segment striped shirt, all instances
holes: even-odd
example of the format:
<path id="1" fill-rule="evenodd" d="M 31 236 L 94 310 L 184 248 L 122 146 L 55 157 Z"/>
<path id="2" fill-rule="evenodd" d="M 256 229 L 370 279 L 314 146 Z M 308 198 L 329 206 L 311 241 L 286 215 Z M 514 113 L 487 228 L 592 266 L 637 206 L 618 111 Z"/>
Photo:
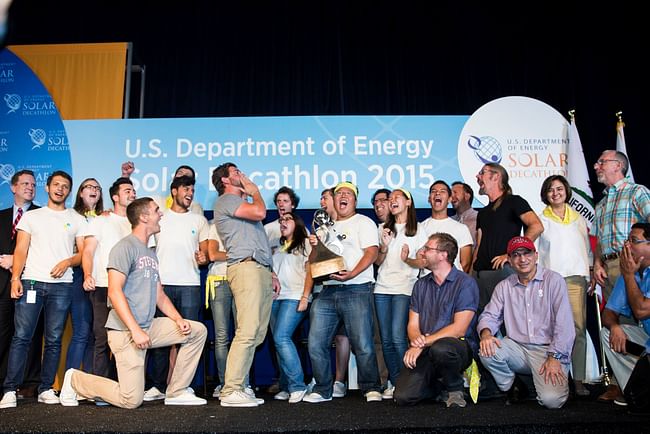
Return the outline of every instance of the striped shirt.
<path id="1" fill-rule="evenodd" d="M 638 222 L 650 222 L 650 192 L 645 186 L 632 183 L 627 178 L 623 178 L 605 190 L 603 199 L 596 205 L 595 214 L 595 223 L 592 227 L 592 234 L 597 238 L 600 249 L 600 253 L 604 255 L 618 252 L 622 249 L 624 242 L 627 238 L 632 225 Z"/>

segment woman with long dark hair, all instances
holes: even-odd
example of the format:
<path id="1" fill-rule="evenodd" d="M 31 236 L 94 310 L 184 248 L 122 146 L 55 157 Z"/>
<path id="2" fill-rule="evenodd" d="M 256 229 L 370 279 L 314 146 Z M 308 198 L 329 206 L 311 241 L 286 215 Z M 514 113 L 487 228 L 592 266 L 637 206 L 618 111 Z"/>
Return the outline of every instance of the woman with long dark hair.
<path id="1" fill-rule="evenodd" d="M 281 292 L 277 299 L 273 301 L 270 324 L 277 353 L 280 372 L 280 391 L 273 398 L 280 400 L 288 400 L 290 404 L 300 402 L 307 392 L 307 388 L 304 382 L 304 374 L 296 347 L 292 339 L 292 335 L 306 315 L 311 296 L 313 282 L 308 265 L 308 259 L 311 247 L 308 241 L 308 233 L 303 221 L 296 212 L 287 212 L 280 219 L 280 247 L 273 257 L 273 267 L 281 285 Z"/>
<path id="2" fill-rule="evenodd" d="M 82 267 L 73 267 L 73 290 L 71 308 L 71 314 L 73 334 L 67 352 L 65 369 L 74 368 L 79 370 L 82 366 L 85 372 L 94 372 L 92 366 L 94 346 L 94 339 L 92 331 L 93 323 L 92 304 L 83 286 L 84 277 Z M 82 181 L 77 192 L 73 208 L 88 221 L 92 219 L 103 212 L 103 200 L 101 186 L 95 178 L 87 178 Z"/>

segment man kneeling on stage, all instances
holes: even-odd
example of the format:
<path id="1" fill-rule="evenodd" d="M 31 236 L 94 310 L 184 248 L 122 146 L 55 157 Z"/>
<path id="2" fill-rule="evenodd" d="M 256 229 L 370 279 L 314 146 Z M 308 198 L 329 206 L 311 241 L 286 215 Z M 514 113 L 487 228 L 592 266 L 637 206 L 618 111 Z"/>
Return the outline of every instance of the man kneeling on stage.
<path id="1" fill-rule="evenodd" d="M 188 387 L 192 379 L 201 356 L 208 331 L 203 324 L 183 319 L 162 289 L 159 277 L 158 260 L 154 251 L 147 247 L 148 238 L 160 230 L 159 223 L 162 215 L 157 204 L 149 197 L 134 200 L 127 208 L 127 217 L 132 226 L 132 233 L 117 243 L 110 253 L 108 265 L 108 295 L 112 308 L 107 319 L 108 342 L 116 361 L 119 382 L 71 369 L 66 371 L 60 397 L 61 404 L 65 406 L 77 406 L 79 397 L 104 401 L 119 407 L 132 409 L 141 405 L 144 394 L 145 357 L 147 349 L 180 344 L 175 367 L 166 392 L 165 405 L 205 405 L 207 400 L 195 396 Z M 154 319 L 156 306 L 167 316 Z"/>
<path id="2" fill-rule="evenodd" d="M 491 373 L 501 391 L 508 391 L 507 405 L 524 401 L 528 395 L 527 386 L 515 374 L 532 375 L 538 402 L 548 408 L 561 408 L 569 397 L 568 377 L 570 361 L 575 335 L 573 320 L 566 283 L 558 273 L 537 266 L 538 255 L 534 244 L 529 238 L 516 236 L 509 241 L 507 247 L 508 261 L 516 272 L 498 283 L 490 301 L 479 318 L 478 330 L 480 337 L 480 357 L 483 364 Z M 507 336 L 499 339 L 495 336 L 503 323 Z"/>
<path id="3" fill-rule="evenodd" d="M 405 366 L 397 379 L 394 395 L 394 399 L 398 405 L 411 405 L 428 398 L 438 398 L 445 389 L 449 396 L 445 401 L 446 407 L 465 407 L 463 371 L 469 367 L 478 348 L 478 341 L 475 330 L 476 312 L 478 308 L 479 290 L 475 279 L 454 267 L 454 262 L 458 252 L 457 242 L 451 235 L 444 233 L 433 233 L 422 248 L 425 266 L 431 273 L 416 282 L 412 292 L 407 331 L 410 345 L 403 358 Z"/>

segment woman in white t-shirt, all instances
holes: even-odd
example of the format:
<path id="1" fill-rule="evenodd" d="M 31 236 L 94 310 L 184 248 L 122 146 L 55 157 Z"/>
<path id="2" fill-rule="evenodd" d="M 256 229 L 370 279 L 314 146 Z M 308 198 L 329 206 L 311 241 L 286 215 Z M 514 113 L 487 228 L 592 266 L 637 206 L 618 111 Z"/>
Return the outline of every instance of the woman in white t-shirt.
<path id="1" fill-rule="evenodd" d="M 280 220 L 280 247 L 273 256 L 273 269 L 280 282 L 281 290 L 277 299 L 273 301 L 270 324 L 277 353 L 280 372 L 280 392 L 273 397 L 279 400 L 287 400 L 291 403 L 296 403 L 301 401 L 307 390 L 304 380 L 304 375 L 298 353 L 292 338 L 294 332 L 306 315 L 311 296 L 313 283 L 307 262 L 311 248 L 308 239 L 308 233 L 302 219 L 294 212 L 284 213 Z"/>
<path id="2" fill-rule="evenodd" d="M 419 271 L 415 262 L 409 261 L 415 259 L 417 251 L 426 243 L 424 231 L 417 221 L 414 202 L 410 193 L 405 188 L 392 191 L 389 197 L 389 213 L 386 223 L 379 225 L 380 246 L 378 257 L 375 263 L 379 266 L 374 292 L 375 304 L 385 362 L 388 369 L 390 382 L 394 385 L 403 365 L 402 358 L 408 347 L 407 327 L 411 293 Z M 391 399 L 395 387 L 388 384 L 383 394 L 385 399 Z"/>
<path id="3" fill-rule="evenodd" d="M 576 394 L 583 396 L 589 395 L 589 391 L 584 387 L 583 382 L 585 378 L 586 364 L 586 292 L 589 278 L 590 250 L 590 245 L 586 223 L 582 216 L 568 206 L 568 202 L 571 197 L 571 189 L 567 180 L 562 175 L 552 175 L 543 182 L 541 189 L 541 199 L 547 206 L 539 216 L 545 229 L 538 239 L 539 251 L 539 264 L 543 267 L 557 272 L 563 276 L 566 282 L 573 316 L 576 337 L 572 355 L 573 375 Z"/>
<path id="4" fill-rule="evenodd" d="M 70 312 L 72 323 L 72 336 L 68 347 L 65 366 L 66 370 L 72 368 L 79 369 L 83 366 L 83 370 L 87 372 L 93 372 L 94 336 L 92 332 L 93 322 L 93 312 L 90 297 L 83 287 L 83 271 L 81 265 L 73 268 L 73 290 Z M 94 218 L 103 212 L 103 200 L 101 186 L 95 178 L 87 178 L 82 181 L 77 192 L 73 208 L 88 221 Z"/>

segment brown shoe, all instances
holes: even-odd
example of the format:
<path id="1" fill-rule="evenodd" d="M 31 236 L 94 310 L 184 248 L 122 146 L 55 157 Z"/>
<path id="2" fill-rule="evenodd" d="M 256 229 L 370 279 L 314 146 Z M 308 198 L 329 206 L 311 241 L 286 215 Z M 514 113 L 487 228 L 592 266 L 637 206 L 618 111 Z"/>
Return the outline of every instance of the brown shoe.
<path id="1" fill-rule="evenodd" d="M 605 393 L 601 394 L 597 399 L 598 401 L 603 402 L 611 402 L 617 399 L 624 399 L 621 389 L 618 385 L 609 385 Z"/>

